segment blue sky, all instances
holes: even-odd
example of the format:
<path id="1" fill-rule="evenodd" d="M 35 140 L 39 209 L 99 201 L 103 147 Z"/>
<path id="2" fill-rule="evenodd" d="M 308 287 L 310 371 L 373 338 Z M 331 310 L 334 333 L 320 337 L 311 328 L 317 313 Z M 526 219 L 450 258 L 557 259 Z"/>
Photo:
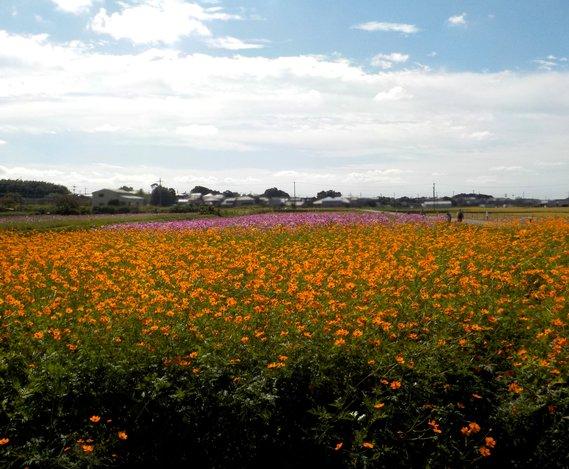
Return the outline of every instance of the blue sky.
<path id="1" fill-rule="evenodd" d="M 355 194 L 428 194 L 433 180 L 439 184 L 441 195 L 473 190 L 496 194 L 566 197 L 569 190 L 569 2 L 563 0 L 427 1 L 288 1 L 84 0 L 3 0 L 0 4 L 0 176 L 51 180 L 89 190 L 126 184 L 146 188 L 159 177 L 180 191 L 202 184 L 254 193 L 274 185 L 290 190 L 294 180 L 301 194 L 309 195 L 328 187 Z"/>

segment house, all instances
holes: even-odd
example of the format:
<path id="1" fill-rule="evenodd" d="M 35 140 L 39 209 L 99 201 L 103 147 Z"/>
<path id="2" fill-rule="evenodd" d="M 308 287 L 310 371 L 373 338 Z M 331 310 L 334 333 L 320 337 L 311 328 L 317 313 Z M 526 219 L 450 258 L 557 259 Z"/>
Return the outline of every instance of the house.
<path id="1" fill-rule="evenodd" d="M 202 197 L 203 203 L 206 205 L 213 206 L 217 206 L 221 205 L 225 198 L 222 194 L 213 194 L 209 193 L 211 194 L 207 194 Z"/>
<path id="2" fill-rule="evenodd" d="M 137 196 L 130 192 L 118 189 L 117 190 L 107 189 L 103 189 L 92 192 L 92 207 L 95 208 L 111 206 L 118 206 L 138 208 L 144 205 L 144 197 Z"/>
<path id="3" fill-rule="evenodd" d="M 240 196 L 235 199 L 235 206 L 248 206 L 253 205 L 255 204 L 255 200 L 253 197 L 247 196 Z"/>
<path id="4" fill-rule="evenodd" d="M 347 198 L 341 197 L 326 197 L 316 201 L 312 204 L 323 208 L 331 208 L 348 207 L 350 206 L 350 202 Z"/>
<path id="5" fill-rule="evenodd" d="M 432 201 L 434 200 L 430 200 L 422 203 L 421 206 L 426 209 L 447 209 L 452 207 L 452 202 L 449 200 L 440 200 Z"/>
<path id="6" fill-rule="evenodd" d="M 302 198 L 298 197 L 292 197 L 285 201 L 285 203 L 287 207 L 298 208 L 305 206 L 306 202 L 306 200 Z"/>
<path id="7" fill-rule="evenodd" d="M 229 198 L 225 198 L 221 203 L 220 205 L 223 207 L 231 207 L 235 206 L 236 198 L 230 197 Z"/>

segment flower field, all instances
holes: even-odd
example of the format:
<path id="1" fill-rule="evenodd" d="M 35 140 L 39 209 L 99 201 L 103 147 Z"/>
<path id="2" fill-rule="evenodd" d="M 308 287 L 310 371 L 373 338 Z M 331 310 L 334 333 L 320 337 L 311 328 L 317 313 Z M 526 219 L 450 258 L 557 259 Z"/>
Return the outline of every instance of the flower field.
<path id="1" fill-rule="evenodd" d="M 568 317 L 569 313 L 569 222 L 561 220 L 484 227 L 445 223 L 415 216 L 331 213 L 271 214 L 244 217 L 121 225 L 86 231 L 28 233 L 0 232 L 0 467 L 154 466 L 159 467 L 301 467 L 459 467 L 468 465 L 511 467 L 569 467 Z"/>

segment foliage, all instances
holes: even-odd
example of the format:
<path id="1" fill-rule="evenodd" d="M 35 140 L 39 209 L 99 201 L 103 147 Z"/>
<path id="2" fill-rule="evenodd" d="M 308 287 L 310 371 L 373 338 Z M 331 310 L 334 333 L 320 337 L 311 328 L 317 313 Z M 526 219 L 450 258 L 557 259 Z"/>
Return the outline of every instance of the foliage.
<path id="1" fill-rule="evenodd" d="M 81 206 L 78 197 L 74 195 L 68 194 L 60 194 L 55 197 L 54 203 L 55 207 L 54 213 L 64 215 L 76 215 L 81 213 Z"/>
<path id="2" fill-rule="evenodd" d="M 153 189 L 151 193 L 150 201 L 151 205 L 157 206 L 161 206 L 165 207 L 174 205 L 177 201 L 175 189 L 171 188 L 167 188 L 162 186 L 156 185 Z"/>
<path id="3" fill-rule="evenodd" d="M 284 198 L 288 198 L 290 197 L 288 193 L 275 187 L 267 189 L 266 189 L 263 195 L 270 198 L 275 197 Z"/>
<path id="4" fill-rule="evenodd" d="M 133 192 L 134 191 L 133 187 L 128 186 L 124 185 L 119 188 L 119 190 L 121 190 L 129 192 Z"/>
<path id="5" fill-rule="evenodd" d="M 117 466 L 142 467 L 322 467 L 567 467 L 569 437 L 568 344 L 569 222 L 550 220 L 528 225 L 511 224 L 488 228 L 463 225 L 405 223 L 189 230 L 124 229 L 25 234 L 0 231 L 0 466 L 59 467 Z"/>
<path id="6" fill-rule="evenodd" d="M 322 199 L 328 197 L 340 197 L 342 196 L 341 192 L 333 191 L 335 190 L 327 190 L 325 191 L 321 191 L 317 193 L 317 199 Z"/>
<path id="7" fill-rule="evenodd" d="M 2 179 L 0 182 L 0 196 L 10 193 L 18 194 L 23 197 L 28 198 L 44 198 L 52 194 L 69 194 L 69 190 L 64 186 L 42 181 L 29 181 L 17 179 L 17 180 Z"/>
<path id="8" fill-rule="evenodd" d="M 191 193 L 199 193 L 203 195 L 210 194 L 220 194 L 220 192 L 216 190 L 210 189 L 204 186 L 199 186 L 199 185 L 194 187 L 191 191 Z"/>

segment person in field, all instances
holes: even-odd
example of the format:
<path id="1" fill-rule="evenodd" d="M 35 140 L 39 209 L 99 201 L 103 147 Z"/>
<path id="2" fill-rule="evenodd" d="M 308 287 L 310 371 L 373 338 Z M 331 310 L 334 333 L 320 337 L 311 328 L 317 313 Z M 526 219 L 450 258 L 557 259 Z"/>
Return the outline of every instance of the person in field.
<path id="1" fill-rule="evenodd" d="M 464 214 L 463 214 L 462 210 L 459 210 L 458 214 L 457 215 L 457 220 L 458 222 L 462 222 L 464 218 Z"/>
<path id="2" fill-rule="evenodd" d="M 451 213 L 447 211 L 446 215 L 446 219 L 449 224 L 452 220 L 452 216 Z"/>

